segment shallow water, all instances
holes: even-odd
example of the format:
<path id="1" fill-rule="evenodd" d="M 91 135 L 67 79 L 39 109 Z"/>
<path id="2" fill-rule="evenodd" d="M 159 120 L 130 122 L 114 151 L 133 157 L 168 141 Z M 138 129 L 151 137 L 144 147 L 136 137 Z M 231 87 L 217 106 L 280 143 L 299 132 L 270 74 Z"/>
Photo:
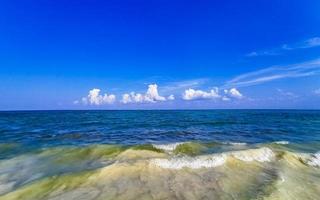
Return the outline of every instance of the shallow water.
<path id="1" fill-rule="evenodd" d="M 320 192 L 320 111 L 226 111 L 78 111 L 22 112 L 0 112 L 0 200 L 5 199 L 318 199 Z"/>

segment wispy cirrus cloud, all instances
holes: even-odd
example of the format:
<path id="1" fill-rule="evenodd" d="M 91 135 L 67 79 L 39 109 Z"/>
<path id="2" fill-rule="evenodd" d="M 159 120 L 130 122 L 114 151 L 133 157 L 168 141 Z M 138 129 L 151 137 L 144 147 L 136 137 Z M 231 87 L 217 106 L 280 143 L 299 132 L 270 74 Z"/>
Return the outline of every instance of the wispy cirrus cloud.
<path id="1" fill-rule="evenodd" d="M 284 89 L 279 89 L 278 87 L 277 91 L 278 93 L 281 97 L 285 97 L 289 99 L 294 99 L 299 97 L 299 96 L 292 92 L 283 90 Z"/>
<path id="2" fill-rule="evenodd" d="M 271 56 L 278 55 L 282 54 L 287 51 L 299 49 L 304 49 L 311 48 L 315 47 L 320 46 L 320 37 L 312 37 L 314 38 L 310 38 L 301 42 L 299 42 L 292 44 L 284 44 L 279 47 L 271 49 L 259 51 L 253 51 L 245 55 L 248 57 L 265 56 Z"/>
<path id="3" fill-rule="evenodd" d="M 227 82 L 223 87 L 225 88 L 238 87 L 242 87 L 256 85 L 276 80 L 288 78 L 293 78 L 311 76 L 316 75 L 320 73 L 320 59 L 290 65 L 282 66 L 273 66 L 269 67 L 256 71 L 243 74 L 236 77 Z"/>

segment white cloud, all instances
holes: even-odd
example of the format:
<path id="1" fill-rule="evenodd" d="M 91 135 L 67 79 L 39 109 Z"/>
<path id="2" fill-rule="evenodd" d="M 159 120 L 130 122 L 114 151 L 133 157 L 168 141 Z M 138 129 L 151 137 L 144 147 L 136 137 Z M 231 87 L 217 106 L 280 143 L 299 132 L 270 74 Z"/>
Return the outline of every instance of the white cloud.
<path id="1" fill-rule="evenodd" d="M 130 103 L 131 102 L 131 98 L 129 94 L 124 94 L 123 93 L 121 102 L 125 104 Z"/>
<path id="2" fill-rule="evenodd" d="M 207 92 L 202 90 L 197 90 L 191 89 L 185 90 L 182 96 L 182 99 L 185 100 L 194 100 L 209 99 L 213 99 L 225 101 L 229 101 L 233 99 L 240 99 L 244 98 L 244 96 L 238 89 L 234 88 L 233 88 L 229 90 L 227 89 L 223 90 L 224 94 L 220 94 L 220 92 L 218 88 L 216 86 L 215 88 Z"/>
<path id="3" fill-rule="evenodd" d="M 170 97 L 169 95 L 167 99 L 170 100 L 175 100 L 175 99 L 174 95 L 170 95 Z"/>
<path id="4" fill-rule="evenodd" d="M 122 95 L 122 98 L 121 102 L 125 104 L 130 103 L 140 103 L 145 102 L 145 97 L 143 95 L 139 93 L 131 92 L 132 93 L 128 94 L 127 93 Z"/>
<path id="5" fill-rule="evenodd" d="M 182 96 L 183 99 L 185 100 L 189 100 L 206 99 L 217 99 L 221 97 L 218 93 L 219 93 L 218 88 L 214 88 L 208 92 L 200 90 L 196 90 L 192 89 L 185 90 Z"/>
<path id="6" fill-rule="evenodd" d="M 88 95 L 87 97 L 83 97 L 81 101 L 82 101 L 82 103 L 86 105 L 88 104 L 92 105 L 96 105 L 111 104 L 115 102 L 116 98 L 116 96 L 112 94 L 108 95 L 107 93 L 103 95 L 100 95 L 101 90 L 96 88 L 95 88 L 91 90 L 90 90 Z M 74 101 L 77 102 L 79 103 L 79 101 Z"/>
<path id="7" fill-rule="evenodd" d="M 320 95 L 320 88 L 315 90 L 314 89 L 314 94 L 319 95 Z"/>
<path id="8" fill-rule="evenodd" d="M 277 48 L 270 49 L 268 50 L 258 51 L 254 51 L 247 54 L 246 55 L 247 57 L 266 56 L 280 55 L 286 51 L 294 50 L 299 49 L 313 48 L 314 47 L 320 46 L 320 37 L 314 37 L 306 40 L 302 41 L 292 44 L 284 44 Z"/>
<path id="9" fill-rule="evenodd" d="M 130 103 L 152 103 L 161 101 L 172 100 L 175 98 L 173 97 L 175 96 L 171 95 L 167 98 L 159 95 L 158 91 L 158 87 L 157 84 L 152 84 L 148 86 L 148 89 L 146 93 L 144 94 L 143 94 L 132 92 L 129 94 L 127 93 L 122 95 L 122 99 L 121 102 L 125 104 Z"/>
<path id="10" fill-rule="evenodd" d="M 314 60 L 306 62 L 289 65 L 283 66 L 274 66 L 266 68 L 256 71 L 243 74 L 238 76 L 227 82 L 224 86 L 225 88 L 228 87 L 241 87 L 261 84 L 263 83 L 286 78 L 290 78 L 303 77 L 315 75 L 320 73 L 320 59 L 316 59 L 318 60 Z"/>
<path id="11" fill-rule="evenodd" d="M 158 90 L 158 86 L 156 84 L 152 84 L 148 86 L 148 89 L 145 95 L 145 100 L 148 101 L 152 102 L 159 101 L 164 101 L 167 99 L 164 97 L 159 95 Z"/>
<path id="12" fill-rule="evenodd" d="M 243 96 L 240 92 L 240 91 L 235 88 L 233 88 L 229 90 L 224 90 L 225 94 L 229 96 L 230 97 L 236 98 L 239 99 L 243 98 Z"/>

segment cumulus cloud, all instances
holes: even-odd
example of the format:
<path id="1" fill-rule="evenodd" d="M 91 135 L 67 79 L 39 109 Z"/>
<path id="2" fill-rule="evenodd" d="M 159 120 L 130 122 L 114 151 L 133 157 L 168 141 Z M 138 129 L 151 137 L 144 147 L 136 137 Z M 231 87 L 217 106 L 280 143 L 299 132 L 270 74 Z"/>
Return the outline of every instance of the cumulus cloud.
<path id="1" fill-rule="evenodd" d="M 200 100 L 202 99 L 211 100 L 230 101 L 234 99 L 242 99 L 244 96 L 238 89 L 234 88 L 229 89 L 221 90 L 217 87 L 216 87 L 208 91 L 190 88 L 184 91 L 182 95 L 182 99 L 187 101 L 192 100 Z M 135 103 L 152 103 L 168 101 L 172 101 L 177 98 L 172 94 L 168 96 L 163 96 L 159 94 L 158 88 L 157 84 L 149 84 L 146 93 L 138 93 L 134 92 L 128 93 L 123 94 L 121 99 L 119 102 L 124 104 Z M 76 105 L 82 104 L 87 105 L 95 105 L 97 106 L 107 104 L 112 104 L 116 102 L 116 96 L 113 94 L 102 94 L 100 89 L 95 88 L 90 90 L 88 95 L 79 100 L 72 102 Z"/>
<path id="2" fill-rule="evenodd" d="M 170 97 L 169 95 L 167 99 L 170 100 L 175 100 L 175 99 L 174 95 L 170 95 Z"/>
<path id="3" fill-rule="evenodd" d="M 230 97 L 236 98 L 239 99 L 243 98 L 243 96 L 240 92 L 240 91 L 235 88 L 233 88 L 229 90 L 224 90 L 225 94 L 229 96 Z"/>
<path id="4" fill-rule="evenodd" d="M 106 93 L 103 95 L 100 94 L 101 90 L 96 88 L 90 90 L 88 95 L 87 97 L 83 97 L 81 100 L 83 104 L 88 105 L 86 104 L 92 105 L 96 105 L 111 104 L 115 102 L 116 98 L 116 96 L 112 94 L 109 95 Z M 79 101 L 75 101 L 74 103 L 79 103 Z"/>
<path id="5" fill-rule="evenodd" d="M 207 99 L 217 99 L 221 97 L 219 94 L 218 88 L 214 88 L 208 92 L 200 90 L 189 89 L 185 90 L 182 96 L 183 99 L 186 100 L 190 100 Z"/>
<path id="6" fill-rule="evenodd" d="M 148 89 L 145 95 L 145 100 L 148 101 L 152 102 L 157 101 L 164 101 L 167 99 L 164 97 L 159 95 L 158 90 L 158 86 L 156 84 L 152 84 L 148 86 Z"/>
<path id="7" fill-rule="evenodd" d="M 221 95 L 219 90 L 217 87 L 213 89 L 207 92 L 208 91 L 189 89 L 184 91 L 184 92 L 182 95 L 182 99 L 185 100 L 195 100 L 208 99 L 215 100 L 230 101 L 233 99 L 240 99 L 244 98 L 244 96 L 238 89 L 234 88 L 228 90 L 228 89 L 223 90 Z"/>
<path id="8" fill-rule="evenodd" d="M 159 95 L 158 88 L 157 84 L 150 84 L 146 93 L 144 94 L 132 92 L 130 93 L 123 94 L 121 102 L 125 104 L 130 103 L 153 103 L 161 101 L 172 100 L 174 100 L 174 96 L 172 95 L 166 98 L 166 97 Z"/>

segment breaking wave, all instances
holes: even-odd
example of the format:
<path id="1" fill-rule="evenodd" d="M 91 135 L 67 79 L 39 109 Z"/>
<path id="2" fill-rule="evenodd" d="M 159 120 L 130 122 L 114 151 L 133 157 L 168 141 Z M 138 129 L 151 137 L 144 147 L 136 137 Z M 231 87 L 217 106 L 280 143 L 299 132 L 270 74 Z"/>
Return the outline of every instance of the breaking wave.
<path id="1" fill-rule="evenodd" d="M 177 147 L 178 146 L 185 143 L 179 142 L 178 142 L 176 143 L 160 144 L 153 144 L 154 147 L 161 150 L 168 151 L 174 151 Z"/>
<path id="2" fill-rule="evenodd" d="M 241 146 L 213 142 L 209 143 L 183 142 L 184 143 L 160 144 L 149 144 L 133 146 L 99 145 L 84 147 L 67 147 L 51 148 L 6 159 L 0 160 L 0 200 L 36 199 L 79 199 L 83 198 L 91 200 L 102 199 L 290 199 L 316 199 L 320 192 L 318 176 L 320 176 L 320 152 L 316 153 L 298 152 L 288 146 L 284 150 L 276 145 L 265 144 L 253 145 L 248 144 Z M 302 184 L 308 184 L 304 190 L 299 189 Z"/>
<path id="3" fill-rule="evenodd" d="M 272 143 L 277 144 L 286 145 L 290 143 L 287 141 L 276 141 Z"/>
<path id="4" fill-rule="evenodd" d="M 316 167 L 320 167 L 320 152 L 318 152 L 318 153 L 311 155 L 307 162 L 308 165 Z"/>
<path id="5" fill-rule="evenodd" d="M 180 169 L 185 167 L 194 169 L 205 168 L 215 167 L 223 165 L 227 160 L 229 158 L 234 158 L 242 161 L 249 162 L 255 161 L 260 162 L 269 162 L 273 159 L 275 155 L 271 149 L 265 147 L 258 149 L 253 149 L 242 151 L 229 152 L 218 154 L 209 155 L 193 157 L 186 157 L 166 159 L 155 159 L 151 160 L 151 164 L 164 168 L 175 169 Z"/>

